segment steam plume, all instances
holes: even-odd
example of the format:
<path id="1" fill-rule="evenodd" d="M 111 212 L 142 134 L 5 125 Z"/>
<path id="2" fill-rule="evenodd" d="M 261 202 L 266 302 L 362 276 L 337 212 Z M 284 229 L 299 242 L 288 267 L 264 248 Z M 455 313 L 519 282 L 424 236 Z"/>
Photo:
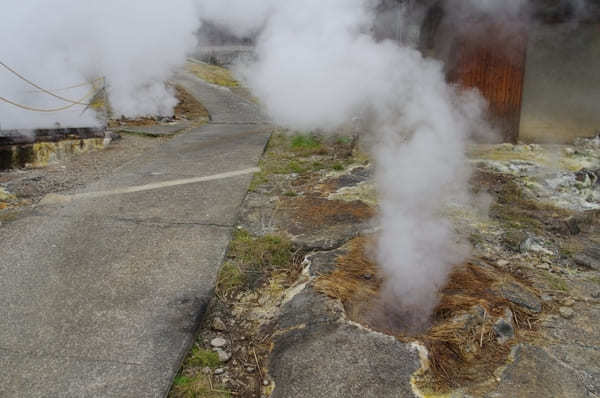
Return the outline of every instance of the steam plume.
<path id="1" fill-rule="evenodd" d="M 334 129 L 356 116 L 373 121 L 369 127 L 375 135 L 375 153 L 382 231 L 378 244 L 377 259 L 385 275 L 384 298 L 396 309 L 407 313 L 412 321 L 419 322 L 426 318 L 436 303 L 436 291 L 443 284 L 452 265 L 463 259 L 467 251 L 456 242 L 449 224 L 438 215 L 449 198 L 463 196 L 469 172 L 464 155 L 464 146 L 473 128 L 480 126 L 484 103 L 475 93 L 459 93 L 445 82 L 442 65 L 436 61 L 424 58 L 413 46 L 415 28 L 402 7 L 396 9 L 393 30 L 400 41 L 377 40 L 372 30 L 377 14 L 377 2 L 362 0 L 306 0 L 301 2 L 274 2 L 261 10 L 253 9 L 261 18 L 248 26 L 254 30 L 262 28 L 257 44 L 258 60 L 241 70 L 248 84 L 263 102 L 276 121 L 297 129 Z M 223 17 L 228 9 L 246 9 L 248 2 L 229 2 L 220 13 L 215 2 L 211 11 L 220 17 L 220 24 L 227 24 Z"/>
<path id="2" fill-rule="evenodd" d="M 0 27 L 0 35 L 4 37 L 0 60 L 42 87 L 53 90 L 88 82 L 102 76 L 106 77 L 111 105 L 116 115 L 136 116 L 154 114 L 169 115 L 176 103 L 172 92 L 163 83 L 171 76 L 172 68 L 185 62 L 185 53 L 195 45 L 194 33 L 199 23 L 195 0 L 127 0 L 80 1 L 74 0 L 4 0 L 2 6 L 5 17 Z M 2 128 L 21 128 L 50 127 L 57 123 L 66 126 L 80 126 L 98 123 L 93 112 L 81 113 L 84 106 L 76 106 L 67 111 L 48 114 L 21 110 L 0 101 L 0 124 Z M 69 104 L 38 92 L 4 69 L 0 68 L 0 96 L 28 106 L 43 109 L 62 107 Z M 78 101 L 91 91 L 90 86 L 58 91 L 58 95 Z"/>

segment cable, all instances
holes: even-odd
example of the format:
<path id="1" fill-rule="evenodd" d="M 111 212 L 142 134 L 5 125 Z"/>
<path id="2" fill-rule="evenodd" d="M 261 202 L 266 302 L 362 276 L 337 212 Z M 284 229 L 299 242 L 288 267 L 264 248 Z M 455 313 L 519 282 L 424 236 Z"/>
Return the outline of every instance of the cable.
<path id="1" fill-rule="evenodd" d="M 87 105 L 87 104 L 76 101 L 60 96 L 49 91 L 43 88 L 29 80 L 7 65 L 0 60 L 0 66 L 2 66 L 25 82 L 45 93 L 51 96 L 74 105 Z M 3 100 L 10 103 L 8 100 L 4 99 Z"/>
<path id="2" fill-rule="evenodd" d="M 76 85 L 60 88 L 51 90 L 54 92 L 63 91 L 67 91 L 73 89 L 93 85 L 91 86 L 95 86 L 95 83 L 103 80 L 104 78 L 105 77 L 100 77 L 95 79 L 90 82 L 87 82 Z M 39 93 L 42 91 L 38 90 L 28 90 L 25 92 L 30 93 Z"/>
<path id="3" fill-rule="evenodd" d="M 71 104 L 60 108 L 48 109 L 43 109 L 35 108 L 24 105 L 19 104 L 0 96 L 0 100 L 14 106 L 28 111 L 48 113 L 58 112 L 62 111 L 67 110 L 77 105 L 84 105 L 88 106 L 93 105 L 86 103 L 82 102 L 91 96 L 95 92 L 92 90 L 77 102 L 73 101 Z"/>

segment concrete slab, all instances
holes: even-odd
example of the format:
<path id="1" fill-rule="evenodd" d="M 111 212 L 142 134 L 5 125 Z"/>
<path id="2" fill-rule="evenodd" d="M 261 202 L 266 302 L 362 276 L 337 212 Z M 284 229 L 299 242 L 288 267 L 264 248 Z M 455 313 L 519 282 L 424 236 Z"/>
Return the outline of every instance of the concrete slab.
<path id="1" fill-rule="evenodd" d="M 134 364 L 102 361 L 96 361 L 74 358 L 55 358 L 42 356 L 31 353 L 18 353 L 0 350 L 0 396 L 15 398 L 93 397 L 143 397 L 156 396 L 154 392 L 163 390 L 170 372 L 166 370 L 150 368 Z M 86 377 L 72 377 L 79 374 Z"/>
<path id="2" fill-rule="evenodd" d="M 266 115 L 258 110 L 256 104 L 248 100 L 235 95 L 231 90 L 225 87 L 216 86 L 198 79 L 191 73 L 180 71 L 175 78 L 175 82 L 184 86 L 194 96 L 202 99 L 202 102 L 210 114 L 212 122 L 221 123 L 268 123 L 269 119 Z"/>
<path id="3" fill-rule="evenodd" d="M 570 142 L 576 137 L 596 135 L 600 130 L 600 24 L 554 24 L 549 26 L 545 25 L 535 29 L 530 35 L 526 66 L 519 139 L 528 142 L 548 142 L 563 143 Z"/>
<path id="4" fill-rule="evenodd" d="M 247 173 L 236 177 L 113 195 L 91 200 L 76 200 L 63 204 L 42 205 L 15 221 L 1 226 L 0 253 L 0 358 L 0 397 L 161 397 L 167 394 L 180 362 L 193 341 L 196 327 L 203 313 L 227 246 L 238 209 L 253 175 Z M 67 194 L 106 190 L 188 177 L 197 177 L 255 167 L 269 138 L 269 129 L 255 124 L 259 110 L 251 103 L 239 114 L 227 106 L 238 101 L 231 96 L 223 103 L 210 96 L 223 97 L 219 89 L 208 86 L 200 90 L 216 113 L 234 124 L 210 125 L 179 135 L 155 151 L 141 156 L 119 168 L 109 177 Z"/>

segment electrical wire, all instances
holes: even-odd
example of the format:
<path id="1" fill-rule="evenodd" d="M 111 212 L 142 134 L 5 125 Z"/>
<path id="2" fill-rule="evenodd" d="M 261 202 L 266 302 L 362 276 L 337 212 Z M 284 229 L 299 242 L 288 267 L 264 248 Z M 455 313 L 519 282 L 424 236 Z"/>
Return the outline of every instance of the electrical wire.
<path id="1" fill-rule="evenodd" d="M 90 82 L 86 82 L 79 84 L 61 88 L 51 90 L 52 92 L 65 91 L 71 90 L 77 88 L 89 86 L 95 86 L 95 83 L 100 82 L 104 80 L 104 77 L 100 77 L 95 79 Z M 30 93 L 39 93 L 43 91 L 38 90 L 28 90 L 25 92 Z"/>
<path id="2" fill-rule="evenodd" d="M 92 90 L 82 98 L 78 101 L 74 101 L 70 104 L 63 107 L 50 109 L 42 109 L 38 108 L 30 107 L 26 105 L 19 104 L 15 102 L 0 96 L 0 100 L 16 107 L 29 111 L 47 113 L 52 113 L 67 110 L 77 105 L 83 105 L 88 106 L 93 105 L 88 103 L 82 102 L 93 95 L 95 90 Z"/>
<path id="3" fill-rule="evenodd" d="M 10 67 L 1 61 L 0 60 L 0 65 L 16 76 L 20 79 L 39 90 L 49 95 L 65 102 L 70 103 L 74 105 L 88 105 L 79 101 L 75 101 L 58 95 L 50 91 L 43 88 L 26 78 Z M 3 98 L 4 101 L 10 103 L 14 105 L 15 104 Z"/>

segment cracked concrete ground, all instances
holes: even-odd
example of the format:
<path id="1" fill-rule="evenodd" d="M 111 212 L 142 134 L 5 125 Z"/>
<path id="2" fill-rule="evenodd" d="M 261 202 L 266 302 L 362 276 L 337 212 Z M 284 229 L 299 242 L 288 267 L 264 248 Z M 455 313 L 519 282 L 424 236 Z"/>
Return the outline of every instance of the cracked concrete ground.
<path id="1" fill-rule="evenodd" d="M 255 104 L 222 89 L 206 84 L 193 76 L 182 73 L 176 80 L 204 103 L 216 123 L 192 129 L 130 160 L 99 180 L 62 193 L 68 195 L 104 191 L 117 193 L 101 197 L 33 205 L 0 226 L 0 320 L 0 397 L 158 397 L 166 395 L 183 356 L 192 342 L 197 325 L 213 288 L 217 270 L 223 258 L 237 212 L 270 133 L 267 121 Z M 122 188 L 207 176 L 239 170 L 248 171 L 233 177 L 195 183 L 188 183 L 118 195 Z"/>

